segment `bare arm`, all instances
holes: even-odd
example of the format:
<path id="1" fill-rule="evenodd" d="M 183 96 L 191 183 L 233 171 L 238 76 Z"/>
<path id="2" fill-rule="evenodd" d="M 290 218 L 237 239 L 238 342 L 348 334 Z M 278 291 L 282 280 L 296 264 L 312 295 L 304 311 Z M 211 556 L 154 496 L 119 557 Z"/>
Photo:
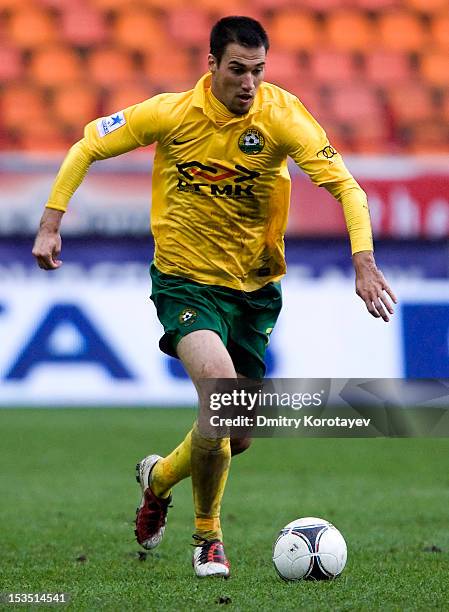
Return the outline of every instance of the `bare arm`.
<path id="1" fill-rule="evenodd" d="M 376 318 L 381 318 L 386 322 L 390 321 L 388 314 L 392 315 L 394 311 L 391 302 L 397 303 L 397 298 L 387 283 L 381 271 L 377 268 L 372 251 L 362 251 L 353 254 L 353 263 L 356 275 L 356 293 L 365 303 L 370 314 Z"/>
<path id="2" fill-rule="evenodd" d="M 45 208 L 40 223 L 39 229 L 37 234 L 32 252 L 33 256 L 35 257 L 40 268 L 47 270 L 57 269 L 62 265 L 62 261 L 58 259 L 61 251 L 61 244 L 60 228 L 62 217 L 65 212 L 49 208 Z"/>

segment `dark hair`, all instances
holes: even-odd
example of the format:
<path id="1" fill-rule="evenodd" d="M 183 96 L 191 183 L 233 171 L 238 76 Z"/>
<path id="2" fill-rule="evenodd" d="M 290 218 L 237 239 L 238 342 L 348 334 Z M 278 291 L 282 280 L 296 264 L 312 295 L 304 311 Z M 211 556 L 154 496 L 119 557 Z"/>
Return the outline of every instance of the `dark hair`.
<path id="1" fill-rule="evenodd" d="M 219 65 L 228 44 L 237 43 L 246 47 L 255 48 L 263 46 L 267 52 L 269 48 L 269 40 L 266 32 L 259 22 L 249 17 L 241 16 L 229 16 L 221 19 L 212 27 L 210 38 L 210 52 L 216 59 Z"/>

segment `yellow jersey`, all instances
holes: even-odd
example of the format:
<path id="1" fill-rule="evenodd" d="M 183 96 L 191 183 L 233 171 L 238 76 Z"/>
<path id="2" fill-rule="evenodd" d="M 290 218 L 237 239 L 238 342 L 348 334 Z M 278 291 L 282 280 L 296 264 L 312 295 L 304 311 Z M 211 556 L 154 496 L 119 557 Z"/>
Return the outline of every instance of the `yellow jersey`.
<path id="1" fill-rule="evenodd" d="M 286 157 L 291 156 L 316 185 L 325 185 L 343 205 L 353 252 L 373 249 L 366 196 L 346 168 L 341 157 L 330 144 L 324 131 L 295 96 L 272 84 L 261 83 L 250 111 L 244 116 L 234 116 L 210 93 L 211 75 L 205 74 L 191 91 L 180 93 L 164 93 L 109 116 L 93 121 L 86 126 L 83 139 L 72 148 L 62 166 L 47 204 L 51 208 L 66 210 L 70 198 L 93 161 L 107 158 L 157 142 L 154 160 L 151 226 L 155 241 L 155 265 L 163 273 L 185 277 L 201 283 L 225 286 L 245 291 L 253 291 L 285 275 L 284 241 L 290 198 L 290 181 Z"/>

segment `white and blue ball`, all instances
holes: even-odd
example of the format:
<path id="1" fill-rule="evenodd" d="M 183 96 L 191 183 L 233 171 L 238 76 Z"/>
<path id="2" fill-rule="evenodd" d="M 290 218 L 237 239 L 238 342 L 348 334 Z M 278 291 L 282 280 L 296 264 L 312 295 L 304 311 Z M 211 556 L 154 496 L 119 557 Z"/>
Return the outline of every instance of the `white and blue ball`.
<path id="1" fill-rule="evenodd" d="M 273 562 L 276 570 L 280 577 L 287 581 L 296 581 L 304 579 L 317 580 L 330 580 L 341 574 L 346 564 L 347 556 L 347 546 L 342 534 L 328 521 L 314 517 L 304 517 L 291 522 L 281 530 L 274 544 L 273 551 Z"/>

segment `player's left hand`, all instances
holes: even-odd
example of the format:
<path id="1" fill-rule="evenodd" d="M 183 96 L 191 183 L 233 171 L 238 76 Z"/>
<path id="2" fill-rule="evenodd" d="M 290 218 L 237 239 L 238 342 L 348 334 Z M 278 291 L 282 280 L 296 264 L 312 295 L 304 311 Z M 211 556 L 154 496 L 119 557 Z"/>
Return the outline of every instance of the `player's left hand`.
<path id="1" fill-rule="evenodd" d="M 382 318 L 385 322 L 389 322 L 389 314 L 392 315 L 394 311 L 391 301 L 397 304 L 397 298 L 387 283 L 381 271 L 377 268 L 372 251 L 361 251 L 353 255 L 353 262 L 356 274 L 356 293 L 364 302 L 370 314 L 376 318 Z"/>

